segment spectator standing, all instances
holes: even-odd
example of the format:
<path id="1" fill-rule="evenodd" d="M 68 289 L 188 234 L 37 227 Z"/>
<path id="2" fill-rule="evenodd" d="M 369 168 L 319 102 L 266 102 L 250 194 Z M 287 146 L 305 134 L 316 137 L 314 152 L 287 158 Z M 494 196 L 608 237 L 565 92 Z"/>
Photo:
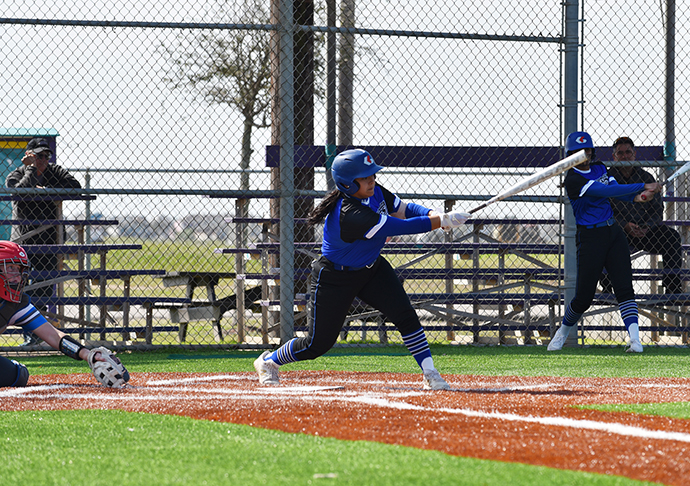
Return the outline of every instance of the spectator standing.
<path id="1" fill-rule="evenodd" d="M 616 221 L 624 230 L 631 248 L 661 255 L 663 260 L 663 269 L 668 270 L 683 269 L 683 258 L 680 234 L 674 229 L 663 224 L 663 202 L 660 194 L 655 194 L 652 200 L 646 204 L 638 204 L 612 199 L 611 204 Z M 621 166 L 608 169 L 609 175 L 613 176 L 619 184 L 651 183 L 655 181 L 654 177 L 648 172 L 637 166 Z M 633 141 L 628 137 L 620 137 L 613 143 L 613 161 L 636 161 L 636 153 Z M 683 293 L 683 281 L 677 274 L 668 274 L 663 277 L 662 281 L 666 294 L 672 294 Z M 606 290 L 607 278 L 602 278 L 602 287 Z"/>
<path id="2" fill-rule="evenodd" d="M 81 188 L 80 183 L 64 168 L 54 163 L 50 163 L 53 153 L 47 139 L 42 138 L 33 138 L 28 142 L 25 155 L 22 159 L 22 166 L 10 173 L 6 180 L 6 187 L 11 188 Z M 58 201 L 14 201 L 13 206 L 14 218 L 22 220 L 36 220 L 59 219 Z M 21 244 L 26 245 L 58 244 L 58 226 L 51 226 L 45 230 L 21 240 Z M 55 270 L 59 267 L 57 255 L 40 254 L 28 255 L 32 263 L 32 269 L 36 271 Z M 53 296 L 53 286 L 45 286 L 26 292 L 33 297 Z M 29 331 L 25 331 L 23 347 L 36 344 L 41 341 Z M 17 228 L 16 235 L 21 236 L 40 228 L 33 225 L 22 225 Z M 46 311 L 45 306 L 40 306 L 39 311 Z"/>

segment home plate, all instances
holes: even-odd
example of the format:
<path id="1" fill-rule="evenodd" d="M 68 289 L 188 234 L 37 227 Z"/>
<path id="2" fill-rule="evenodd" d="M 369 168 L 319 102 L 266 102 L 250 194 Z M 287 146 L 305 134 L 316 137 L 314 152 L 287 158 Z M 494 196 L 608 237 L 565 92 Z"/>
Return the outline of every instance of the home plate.
<path id="1" fill-rule="evenodd" d="M 265 389 L 269 389 L 277 393 L 292 393 L 296 392 L 307 393 L 336 390 L 340 390 L 346 388 L 343 386 L 298 386 L 294 387 L 264 388 Z"/>

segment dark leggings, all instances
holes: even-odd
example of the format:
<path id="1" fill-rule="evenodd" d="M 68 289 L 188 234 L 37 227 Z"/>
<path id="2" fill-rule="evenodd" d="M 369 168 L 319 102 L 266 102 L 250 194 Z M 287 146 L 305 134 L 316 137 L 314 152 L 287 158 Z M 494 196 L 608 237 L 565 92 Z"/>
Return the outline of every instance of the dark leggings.
<path id="1" fill-rule="evenodd" d="M 577 272 L 576 293 L 570 304 L 573 311 L 580 314 L 585 312 L 590 306 L 596 291 L 596 287 L 603 269 L 606 268 L 613 287 L 616 298 L 619 303 L 634 299 L 631 265 L 628 243 L 624 232 L 618 224 L 592 229 L 578 228 L 576 237 L 577 253 Z"/>
<path id="2" fill-rule="evenodd" d="M 336 342 L 353 301 L 357 297 L 370 306 L 382 312 L 386 318 L 392 322 L 404 337 L 421 329 L 421 323 L 401 283 L 390 264 L 380 256 L 372 267 L 354 271 L 342 271 L 334 270 L 332 265 L 326 258 L 322 257 L 313 263 L 310 287 L 311 296 L 308 306 L 308 336 L 296 339 L 292 344 L 292 352 L 297 361 L 316 359 L 331 349 Z"/>

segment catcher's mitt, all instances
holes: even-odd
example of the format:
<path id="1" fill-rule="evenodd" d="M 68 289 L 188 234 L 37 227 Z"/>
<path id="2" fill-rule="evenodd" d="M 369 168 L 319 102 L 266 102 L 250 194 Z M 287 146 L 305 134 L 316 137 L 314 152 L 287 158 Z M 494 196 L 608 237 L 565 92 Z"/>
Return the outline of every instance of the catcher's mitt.
<path id="1" fill-rule="evenodd" d="M 105 386 L 113 388 L 123 388 L 130 378 L 127 370 L 121 362 L 111 351 L 104 347 L 98 347 L 90 350 L 87 361 L 96 379 Z M 106 361 L 100 361 L 95 359 L 97 353 L 101 353 L 101 358 Z"/>

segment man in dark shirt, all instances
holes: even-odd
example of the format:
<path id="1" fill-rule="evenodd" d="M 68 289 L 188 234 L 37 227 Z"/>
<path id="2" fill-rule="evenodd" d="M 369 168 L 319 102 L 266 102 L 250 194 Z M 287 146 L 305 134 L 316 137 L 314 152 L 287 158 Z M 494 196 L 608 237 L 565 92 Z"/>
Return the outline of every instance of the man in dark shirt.
<path id="1" fill-rule="evenodd" d="M 680 234 L 674 229 L 663 224 L 663 203 L 660 194 L 655 194 L 653 200 L 646 204 L 637 204 L 611 199 L 611 203 L 615 218 L 626 234 L 631 249 L 642 250 L 654 254 L 661 254 L 663 261 L 663 268 L 668 270 L 683 268 L 683 258 Z M 616 178 L 618 184 L 650 183 L 656 180 L 650 173 L 637 166 L 623 166 L 608 169 L 608 173 Z M 613 161 L 635 161 L 636 154 L 633 141 L 628 137 L 620 137 L 613 143 Z M 662 280 L 665 292 L 670 294 L 683 293 L 683 282 L 676 274 L 667 274 Z M 602 279 L 602 286 L 606 290 L 606 279 Z"/>
<path id="2" fill-rule="evenodd" d="M 49 163 L 52 157 L 52 151 L 47 140 L 42 138 L 34 138 L 28 142 L 25 155 L 22 159 L 22 166 L 10 173 L 6 180 L 6 186 L 10 188 L 81 188 L 80 183 L 65 169 L 58 165 Z M 25 220 L 36 220 L 59 219 L 59 214 L 57 203 L 52 201 L 14 201 L 14 218 Z M 58 244 L 58 227 L 51 226 L 37 234 L 20 240 L 22 245 Z M 32 263 L 32 268 L 37 271 L 48 270 L 56 270 L 58 266 L 57 255 L 35 254 L 29 256 Z M 52 286 L 45 286 L 26 293 L 32 297 L 51 296 L 53 292 Z M 19 236 L 24 235 L 39 228 L 39 226 L 27 225 L 18 227 L 17 232 Z M 40 341 L 28 331 L 24 333 L 25 340 L 23 346 L 36 344 Z"/>

